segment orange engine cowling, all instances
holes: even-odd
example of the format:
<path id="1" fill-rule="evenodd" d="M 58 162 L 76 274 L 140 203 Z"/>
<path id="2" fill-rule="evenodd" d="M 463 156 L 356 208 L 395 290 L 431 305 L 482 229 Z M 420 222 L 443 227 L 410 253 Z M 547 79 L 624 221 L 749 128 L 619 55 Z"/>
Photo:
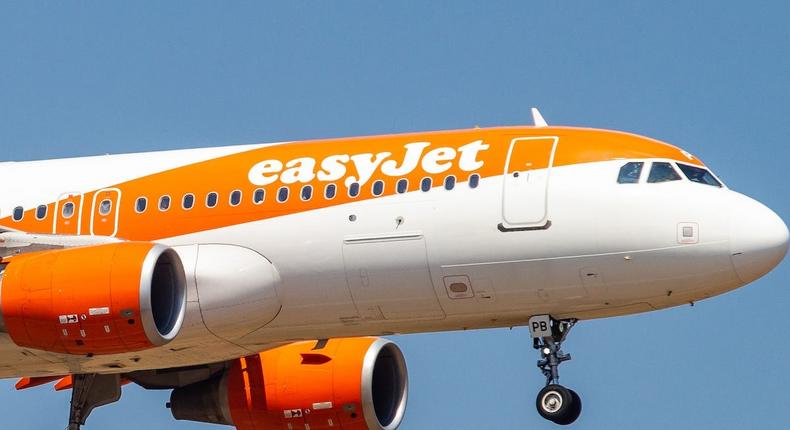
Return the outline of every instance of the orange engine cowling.
<path id="1" fill-rule="evenodd" d="M 111 354 L 143 350 L 165 344 L 177 335 L 183 322 L 186 306 L 186 280 L 181 261 L 175 251 L 162 245 L 147 243 L 123 242 L 103 245 L 39 252 L 19 255 L 3 262 L 4 269 L 0 278 L 0 331 L 7 332 L 15 344 L 24 347 L 60 353 L 92 355 Z"/>
<path id="2" fill-rule="evenodd" d="M 333 339 L 326 342 L 298 342 L 234 361 L 225 371 L 209 380 L 173 390 L 169 406 L 175 419 L 233 425 L 239 430 L 339 429 L 348 430 L 392 430 L 398 427 L 404 416 L 408 387 L 408 377 L 404 358 L 399 348 L 385 338 L 357 338 Z"/>

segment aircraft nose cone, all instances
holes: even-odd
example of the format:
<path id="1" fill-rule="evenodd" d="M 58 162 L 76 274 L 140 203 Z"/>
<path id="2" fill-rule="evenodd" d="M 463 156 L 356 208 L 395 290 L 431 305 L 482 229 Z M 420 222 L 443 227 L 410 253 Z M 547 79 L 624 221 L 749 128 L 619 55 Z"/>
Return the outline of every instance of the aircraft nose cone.
<path id="1" fill-rule="evenodd" d="M 787 253 L 790 237 L 787 226 L 780 217 L 769 208 L 754 200 L 744 196 L 740 196 L 732 207 L 730 230 L 730 244 L 733 265 L 738 276 L 744 284 L 750 283 L 766 274 L 779 264 Z"/>

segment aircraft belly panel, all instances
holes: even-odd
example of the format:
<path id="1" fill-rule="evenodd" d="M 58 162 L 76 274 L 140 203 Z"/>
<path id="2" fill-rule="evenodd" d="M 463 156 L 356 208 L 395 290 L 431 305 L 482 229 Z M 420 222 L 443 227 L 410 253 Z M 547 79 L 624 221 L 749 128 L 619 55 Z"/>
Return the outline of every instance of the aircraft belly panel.
<path id="1" fill-rule="evenodd" d="M 436 296 L 429 269 L 424 238 L 421 234 L 411 235 L 406 234 L 402 236 L 387 236 L 363 238 L 346 238 L 343 247 L 343 255 L 349 287 L 354 301 L 362 319 L 370 320 L 435 319 L 443 318 L 444 314 Z"/>

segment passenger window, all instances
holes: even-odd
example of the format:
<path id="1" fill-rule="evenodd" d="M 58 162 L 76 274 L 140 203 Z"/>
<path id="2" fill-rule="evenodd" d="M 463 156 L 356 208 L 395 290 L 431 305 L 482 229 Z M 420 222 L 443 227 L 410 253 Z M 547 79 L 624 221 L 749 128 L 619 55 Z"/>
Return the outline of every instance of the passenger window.
<path id="1" fill-rule="evenodd" d="M 104 199 L 100 204 L 99 209 L 99 214 L 102 216 L 106 216 L 111 212 L 112 208 L 112 201 L 108 199 Z"/>
<path id="2" fill-rule="evenodd" d="M 280 204 L 288 200 L 289 195 L 289 191 L 288 187 L 282 186 L 284 187 L 279 188 L 277 196 L 277 200 Z"/>
<path id="3" fill-rule="evenodd" d="M 374 196 L 379 196 L 383 194 L 384 188 L 384 182 L 380 180 L 376 181 L 375 181 L 373 185 L 372 190 Z"/>
<path id="4" fill-rule="evenodd" d="M 468 183 L 470 188 L 477 188 L 479 184 L 480 176 L 477 174 L 474 174 L 470 175 Z"/>
<path id="5" fill-rule="evenodd" d="M 194 207 L 195 197 L 193 194 L 186 194 L 183 196 L 182 203 L 182 208 L 185 210 L 189 210 L 193 208 Z"/>
<path id="6" fill-rule="evenodd" d="M 47 215 L 47 211 L 48 207 L 45 205 L 40 205 L 39 207 L 38 205 L 36 212 L 36 216 L 37 220 L 43 220 Z"/>
<path id="7" fill-rule="evenodd" d="M 146 211 L 147 207 L 147 198 L 143 197 L 139 197 L 136 202 L 135 207 L 135 209 L 137 213 L 142 213 Z"/>
<path id="8" fill-rule="evenodd" d="M 236 207 L 234 206 L 238 206 L 241 202 L 242 198 L 242 192 L 239 190 L 235 190 L 231 193 L 230 198 L 230 205 Z"/>
<path id="9" fill-rule="evenodd" d="M 360 187 L 359 183 L 355 183 L 357 182 L 351 184 L 349 188 L 348 193 L 350 197 L 356 197 L 359 195 Z"/>
<path id="10" fill-rule="evenodd" d="M 62 217 L 65 219 L 70 219 L 74 214 L 75 210 L 75 206 L 73 202 L 69 202 L 65 203 L 62 209 Z"/>
<path id="11" fill-rule="evenodd" d="M 713 175 L 709 170 L 694 166 L 678 163 L 678 166 L 688 179 L 693 182 L 714 186 L 718 187 L 722 187 L 722 185 Z"/>
<path id="12" fill-rule="evenodd" d="M 456 182 L 456 178 L 453 176 L 447 176 L 444 182 L 444 186 L 446 190 L 452 190 L 454 187 Z"/>
<path id="13" fill-rule="evenodd" d="M 672 181 L 681 180 L 680 176 L 675 170 L 670 163 L 666 162 L 653 162 L 648 178 L 648 183 L 658 183 Z"/>
<path id="14" fill-rule="evenodd" d="M 432 179 L 429 177 L 427 177 L 421 180 L 421 189 L 423 192 L 427 192 L 431 189 L 432 185 Z"/>
<path id="15" fill-rule="evenodd" d="M 264 202 L 265 198 L 265 190 L 263 189 L 257 189 L 254 191 L 253 198 L 253 203 L 257 205 L 258 205 Z"/>
<path id="16" fill-rule="evenodd" d="M 330 200 L 334 198 L 336 194 L 336 185 L 334 184 L 328 184 L 325 188 L 325 190 L 324 195 L 327 200 Z"/>
<path id="17" fill-rule="evenodd" d="M 171 202 L 171 200 L 170 196 L 165 195 L 160 198 L 159 205 L 159 210 L 164 212 L 165 211 L 169 210 Z"/>
<path id="18" fill-rule="evenodd" d="M 213 208 L 217 206 L 218 200 L 218 194 L 215 192 L 209 192 L 211 193 L 207 194 L 206 201 L 206 206 L 209 208 Z"/>
<path id="19" fill-rule="evenodd" d="M 302 201 L 309 201 L 312 197 L 313 191 L 313 187 L 309 185 L 306 185 L 302 187 L 301 192 L 301 197 Z"/>
<path id="20" fill-rule="evenodd" d="M 408 190 L 408 179 L 403 178 L 399 180 L 398 181 L 396 187 L 396 192 L 401 194 L 406 193 Z"/>
<path id="21" fill-rule="evenodd" d="M 627 184 L 638 183 L 640 178 L 644 163 L 642 162 L 628 162 L 621 167 L 619 173 L 617 182 L 621 184 Z"/>
<path id="22" fill-rule="evenodd" d="M 13 220 L 17 222 L 22 220 L 24 216 L 24 211 L 23 207 L 19 206 L 13 209 Z"/>

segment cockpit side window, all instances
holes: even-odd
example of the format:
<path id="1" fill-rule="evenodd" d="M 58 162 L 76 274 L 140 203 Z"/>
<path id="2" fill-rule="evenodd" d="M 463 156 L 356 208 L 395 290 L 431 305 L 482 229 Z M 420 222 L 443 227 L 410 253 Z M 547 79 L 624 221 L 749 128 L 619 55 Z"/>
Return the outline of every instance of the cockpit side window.
<path id="1" fill-rule="evenodd" d="M 617 182 L 621 184 L 627 184 L 638 183 L 639 181 L 644 163 L 642 162 L 628 162 L 621 167 L 619 173 Z"/>
<path id="2" fill-rule="evenodd" d="M 709 170 L 694 166 L 678 163 L 679 168 L 690 181 L 694 182 L 718 187 L 722 187 L 722 185 L 713 175 Z"/>
<path id="3" fill-rule="evenodd" d="M 648 183 L 659 183 L 664 182 L 681 180 L 681 177 L 672 166 L 669 162 L 653 162 L 648 178 Z"/>

